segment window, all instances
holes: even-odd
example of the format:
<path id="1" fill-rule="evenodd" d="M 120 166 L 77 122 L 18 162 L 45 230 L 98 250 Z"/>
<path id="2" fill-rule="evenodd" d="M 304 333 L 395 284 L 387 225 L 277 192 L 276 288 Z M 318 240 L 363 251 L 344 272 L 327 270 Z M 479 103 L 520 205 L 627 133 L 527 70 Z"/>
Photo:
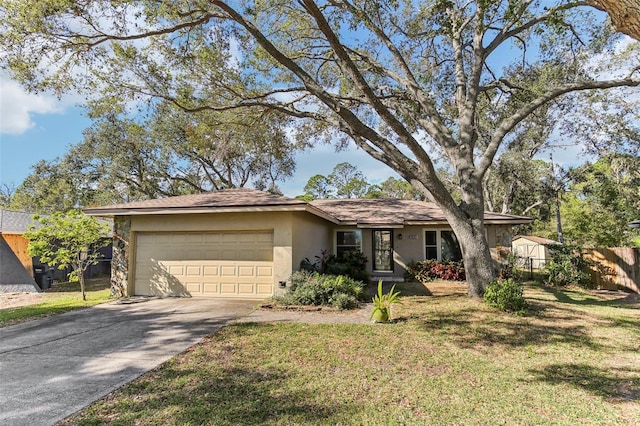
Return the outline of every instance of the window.
<path id="1" fill-rule="evenodd" d="M 462 256 L 460 247 L 456 237 L 452 230 L 425 230 L 425 259 L 434 259 L 440 261 L 458 261 L 462 260 Z"/>
<path id="2" fill-rule="evenodd" d="M 352 251 L 361 251 L 362 247 L 362 235 L 360 230 L 351 230 L 349 231 L 337 231 L 336 238 L 336 256 L 341 257 L 345 252 Z"/>
<path id="3" fill-rule="evenodd" d="M 438 231 L 425 231 L 425 259 L 430 260 L 428 259 L 433 259 L 438 260 L 438 250 L 437 237 Z"/>
<path id="4" fill-rule="evenodd" d="M 373 230 L 374 258 L 374 262 L 373 269 L 376 271 L 393 271 L 393 234 L 391 230 Z"/>

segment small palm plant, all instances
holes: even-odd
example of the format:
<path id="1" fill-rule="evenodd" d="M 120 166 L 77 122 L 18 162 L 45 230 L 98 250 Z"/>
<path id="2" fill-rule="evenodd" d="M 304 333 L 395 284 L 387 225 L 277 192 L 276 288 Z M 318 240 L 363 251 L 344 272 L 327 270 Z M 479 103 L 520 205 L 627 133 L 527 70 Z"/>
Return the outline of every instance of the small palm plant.
<path id="1" fill-rule="evenodd" d="M 377 293 L 373 298 L 374 309 L 373 310 L 370 319 L 374 322 L 389 322 L 391 318 L 391 305 L 395 303 L 402 303 L 398 298 L 400 292 L 395 292 L 395 283 L 387 294 L 383 294 L 382 283 L 382 279 L 378 283 L 378 288 Z"/>

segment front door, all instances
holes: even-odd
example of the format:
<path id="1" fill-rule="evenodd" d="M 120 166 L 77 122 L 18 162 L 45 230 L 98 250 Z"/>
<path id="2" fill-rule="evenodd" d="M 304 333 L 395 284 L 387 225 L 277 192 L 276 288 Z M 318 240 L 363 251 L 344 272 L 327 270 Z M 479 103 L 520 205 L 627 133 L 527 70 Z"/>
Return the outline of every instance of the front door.
<path id="1" fill-rule="evenodd" d="M 373 267 L 374 271 L 393 271 L 393 234 L 392 230 L 374 230 L 373 233 L 373 255 L 374 263 Z"/>

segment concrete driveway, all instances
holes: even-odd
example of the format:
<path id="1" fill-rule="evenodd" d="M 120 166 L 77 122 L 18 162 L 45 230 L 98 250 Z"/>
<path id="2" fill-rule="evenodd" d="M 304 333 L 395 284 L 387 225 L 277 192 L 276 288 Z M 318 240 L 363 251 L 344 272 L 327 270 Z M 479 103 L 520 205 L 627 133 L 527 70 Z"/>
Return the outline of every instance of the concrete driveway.
<path id="1" fill-rule="evenodd" d="M 165 299 L 146 299 L 140 303 L 124 304 L 111 303 L 0 329 L 0 425 L 51 425 L 142 374 L 198 342 L 230 321 L 249 314 L 258 305 L 257 301 L 169 298 Z"/>

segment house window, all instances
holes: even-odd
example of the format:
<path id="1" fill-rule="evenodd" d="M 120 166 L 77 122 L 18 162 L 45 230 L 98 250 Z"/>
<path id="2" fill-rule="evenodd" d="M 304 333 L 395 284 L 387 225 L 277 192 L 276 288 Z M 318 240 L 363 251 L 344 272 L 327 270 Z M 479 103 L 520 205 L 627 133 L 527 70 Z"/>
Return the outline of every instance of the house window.
<path id="1" fill-rule="evenodd" d="M 425 230 L 425 259 L 434 259 L 440 261 L 458 261 L 462 260 L 462 255 L 460 247 L 456 237 L 452 230 Z"/>
<path id="2" fill-rule="evenodd" d="M 350 230 L 348 231 L 337 231 L 336 238 L 336 256 L 341 257 L 345 252 L 352 251 L 362 251 L 362 234 L 360 230 Z"/>
<path id="3" fill-rule="evenodd" d="M 393 234 L 391 230 L 373 230 L 373 238 L 374 262 L 373 269 L 376 271 L 393 271 Z"/>
<path id="4" fill-rule="evenodd" d="M 432 259 L 438 260 L 438 246 L 437 242 L 438 236 L 437 238 L 438 231 L 433 231 L 427 230 L 429 231 L 425 231 L 425 259 L 429 260 Z"/>

